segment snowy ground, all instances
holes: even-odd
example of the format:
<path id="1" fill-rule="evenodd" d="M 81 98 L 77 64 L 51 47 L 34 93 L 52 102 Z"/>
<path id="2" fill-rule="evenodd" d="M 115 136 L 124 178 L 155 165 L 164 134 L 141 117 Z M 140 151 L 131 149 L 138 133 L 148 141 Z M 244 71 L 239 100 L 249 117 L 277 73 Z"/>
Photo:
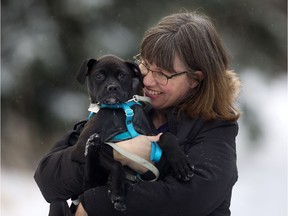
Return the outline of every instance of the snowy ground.
<path id="1" fill-rule="evenodd" d="M 239 179 L 233 191 L 231 211 L 233 216 L 287 216 L 287 150 L 288 114 L 286 81 L 283 77 L 276 81 L 269 83 L 250 73 L 242 75 L 243 89 L 242 97 L 244 102 L 255 108 L 256 113 L 260 118 L 260 123 L 263 127 L 263 131 L 262 138 L 258 141 L 261 145 L 256 151 L 252 151 L 249 146 L 247 127 L 240 121 L 240 132 L 238 138 L 238 157 Z M 49 206 L 43 198 L 33 179 L 33 171 L 29 172 L 25 172 L 17 170 L 7 170 L 2 167 L 1 186 L 1 216 L 17 216 L 22 215 L 37 216 L 48 215 Z"/>
<path id="2" fill-rule="evenodd" d="M 18 170 L 6 170 L 2 168 L 1 177 L 1 216 L 18 216 L 22 215 L 29 216 L 43 216 L 48 215 L 49 206 L 44 199 L 41 194 L 33 178 L 33 171 L 29 172 L 25 171 L 25 172 Z"/>

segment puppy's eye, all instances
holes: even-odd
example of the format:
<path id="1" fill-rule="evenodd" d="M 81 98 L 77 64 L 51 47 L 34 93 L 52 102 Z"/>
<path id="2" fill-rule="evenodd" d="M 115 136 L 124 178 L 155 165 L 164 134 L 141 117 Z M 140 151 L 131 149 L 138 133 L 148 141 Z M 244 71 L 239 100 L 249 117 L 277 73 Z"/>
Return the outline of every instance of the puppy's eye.
<path id="1" fill-rule="evenodd" d="M 121 80 L 125 80 L 127 76 L 125 73 L 119 73 L 118 75 L 118 79 Z"/>
<path id="2" fill-rule="evenodd" d="M 99 81 L 103 81 L 105 78 L 105 76 L 101 73 L 99 73 L 95 75 L 95 79 Z"/>

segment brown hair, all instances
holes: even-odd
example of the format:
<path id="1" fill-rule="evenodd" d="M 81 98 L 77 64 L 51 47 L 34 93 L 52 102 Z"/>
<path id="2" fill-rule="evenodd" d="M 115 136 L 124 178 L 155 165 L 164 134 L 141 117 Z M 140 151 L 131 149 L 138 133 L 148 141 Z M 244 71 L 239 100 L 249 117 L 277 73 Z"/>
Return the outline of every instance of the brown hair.
<path id="1" fill-rule="evenodd" d="M 145 32 L 141 45 L 141 57 L 151 64 L 154 63 L 159 67 L 169 71 L 174 71 L 173 64 L 176 54 L 184 64 L 189 73 L 188 74 L 189 79 L 194 79 L 193 72 L 197 71 L 202 71 L 203 75 L 203 80 L 199 82 L 198 86 L 192 90 L 189 98 L 181 105 L 180 109 L 186 113 L 191 117 L 200 117 L 206 120 L 221 119 L 234 121 L 238 119 L 240 114 L 234 106 L 235 101 L 239 92 L 240 82 L 236 74 L 232 71 L 228 69 L 228 56 L 225 48 L 214 26 L 208 17 L 197 12 L 186 12 L 171 15 L 163 18 L 156 26 L 149 29 Z"/>

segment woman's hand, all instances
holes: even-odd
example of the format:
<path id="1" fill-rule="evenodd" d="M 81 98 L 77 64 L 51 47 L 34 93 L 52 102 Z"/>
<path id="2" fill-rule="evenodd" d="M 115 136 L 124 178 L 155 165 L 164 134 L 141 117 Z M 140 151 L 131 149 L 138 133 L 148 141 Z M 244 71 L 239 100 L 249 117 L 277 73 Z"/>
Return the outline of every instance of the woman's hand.
<path id="1" fill-rule="evenodd" d="M 151 142 L 155 141 L 155 142 L 159 141 L 159 139 L 161 135 L 161 133 L 155 136 L 147 136 L 141 135 L 129 140 L 119 142 L 115 145 L 121 146 L 120 147 L 127 151 L 151 162 L 150 159 L 151 146 Z M 142 173 L 148 171 L 147 168 L 146 168 L 135 162 L 127 158 L 116 151 L 114 149 L 113 153 L 114 155 L 114 159 L 120 162 L 124 165 L 129 166 L 129 167 L 137 172 Z"/>

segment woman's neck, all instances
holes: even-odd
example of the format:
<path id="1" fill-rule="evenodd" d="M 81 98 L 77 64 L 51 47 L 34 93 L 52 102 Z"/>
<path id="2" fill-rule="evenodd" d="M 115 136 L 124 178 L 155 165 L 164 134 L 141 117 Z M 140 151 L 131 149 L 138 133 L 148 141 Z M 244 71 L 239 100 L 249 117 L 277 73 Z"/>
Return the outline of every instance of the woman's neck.
<path id="1" fill-rule="evenodd" d="M 156 128 L 158 128 L 167 122 L 167 119 L 165 115 L 163 114 L 166 112 L 159 110 L 154 110 L 153 117 L 152 116 L 153 123 Z"/>

